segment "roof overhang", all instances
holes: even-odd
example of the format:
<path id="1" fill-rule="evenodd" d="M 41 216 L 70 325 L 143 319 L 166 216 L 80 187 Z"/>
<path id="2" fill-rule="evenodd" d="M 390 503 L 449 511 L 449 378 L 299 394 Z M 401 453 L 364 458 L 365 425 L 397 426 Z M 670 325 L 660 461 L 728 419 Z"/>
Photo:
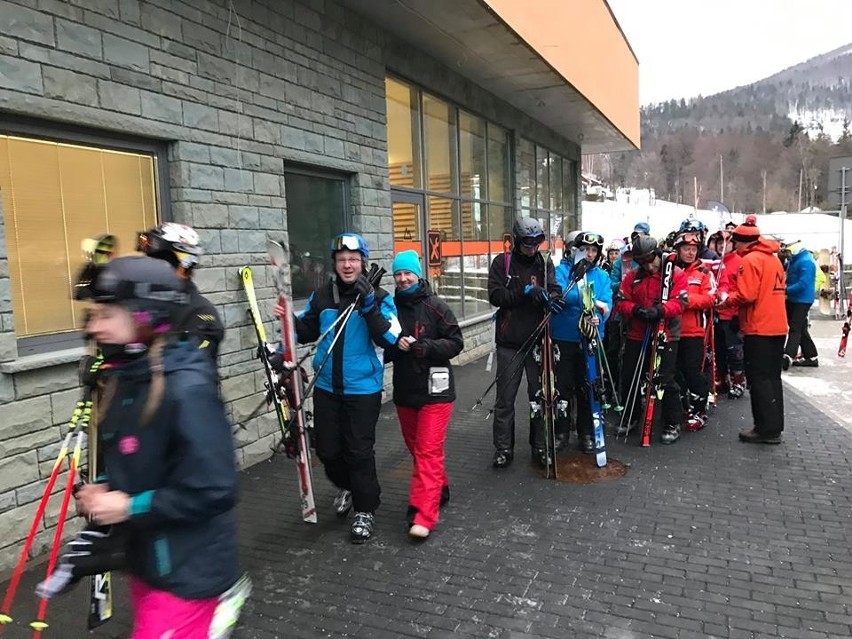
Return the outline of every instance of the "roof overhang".
<path id="1" fill-rule="evenodd" d="M 344 4 L 400 39 L 421 50 L 581 147 L 583 153 L 635 150 L 639 143 L 638 64 L 605 0 L 571 0 L 538 0 L 534 3 L 521 3 L 516 0 L 341 0 Z M 571 38 L 572 29 L 579 33 L 597 31 L 591 46 L 599 49 L 583 51 L 581 60 L 576 48 L 583 45 L 579 37 Z M 610 33 L 609 39 L 599 37 L 602 27 Z M 610 43 L 615 51 L 604 50 L 601 42 Z M 605 60 L 600 75 L 596 76 L 602 56 Z M 555 29 L 546 23 L 555 21 L 563 24 Z M 600 86 L 619 81 L 627 86 Z M 613 54 L 619 68 L 613 73 Z M 584 24 L 579 21 L 592 19 L 596 24 Z M 528 6 L 538 6 L 539 12 Z"/>

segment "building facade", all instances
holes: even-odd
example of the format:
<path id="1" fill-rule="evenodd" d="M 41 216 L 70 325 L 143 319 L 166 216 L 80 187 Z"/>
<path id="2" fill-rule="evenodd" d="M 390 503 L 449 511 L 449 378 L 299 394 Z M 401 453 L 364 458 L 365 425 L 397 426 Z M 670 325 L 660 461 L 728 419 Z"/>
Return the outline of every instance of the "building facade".
<path id="1" fill-rule="evenodd" d="M 268 236 L 290 247 L 290 286 L 297 305 L 329 274 L 329 238 L 347 229 L 366 237 L 374 260 L 388 267 L 394 251 L 413 247 L 423 256 L 425 273 L 463 321 L 467 345 L 464 362 L 490 350 L 491 328 L 485 281 L 490 260 L 503 249 L 515 216 L 535 215 L 548 229 L 548 248 L 558 256 L 563 232 L 577 226 L 580 152 L 635 149 L 639 143 L 637 62 L 604 0 L 539 0 L 530 9 L 510 0 L 187 0 L 0 0 L 0 164 L 0 572 L 10 565 L 29 526 L 79 393 L 76 364 L 83 353 L 80 307 L 69 300 L 74 273 L 82 262 L 81 240 L 107 231 L 120 237 L 119 253 L 133 252 L 136 233 L 168 219 L 195 227 L 205 250 L 195 281 L 221 313 L 228 332 L 219 352 L 222 392 L 235 429 L 236 456 L 242 466 L 268 458 L 277 428 L 272 415 L 252 417 L 263 398 L 263 386 L 237 269 L 266 264 L 265 242 Z M 271 325 L 272 281 L 264 268 L 254 270 L 265 317 Z M 49 544 L 57 512 L 50 509 L 35 551 Z"/>

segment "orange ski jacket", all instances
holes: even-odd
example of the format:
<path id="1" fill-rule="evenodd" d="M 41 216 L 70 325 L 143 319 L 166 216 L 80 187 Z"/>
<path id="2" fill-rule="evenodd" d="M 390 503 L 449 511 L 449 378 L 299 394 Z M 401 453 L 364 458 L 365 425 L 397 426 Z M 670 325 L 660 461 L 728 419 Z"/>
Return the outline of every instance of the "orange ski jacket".
<path id="1" fill-rule="evenodd" d="M 736 279 L 736 290 L 726 299 L 726 306 L 739 306 L 740 328 L 745 335 L 777 336 L 787 334 L 788 328 L 785 304 L 786 294 L 786 284 L 784 268 L 776 254 L 780 247 L 777 242 L 765 238 L 761 236 L 758 240 L 739 249 L 742 259 Z"/>

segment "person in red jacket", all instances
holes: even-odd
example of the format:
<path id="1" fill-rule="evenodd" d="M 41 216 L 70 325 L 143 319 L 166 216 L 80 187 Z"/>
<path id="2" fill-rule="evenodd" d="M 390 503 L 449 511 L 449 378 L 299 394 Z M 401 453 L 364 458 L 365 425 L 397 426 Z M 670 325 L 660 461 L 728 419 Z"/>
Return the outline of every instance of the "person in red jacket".
<path id="1" fill-rule="evenodd" d="M 679 268 L 674 268 L 672 286 L 667 301 L 662 302 L 662 278 L 663 256 L 656 239 L 649 236 L 638 236 L 633 243 L 633 256 L 639 267 L 626 273 L 621 282 L 616 311 L 629 321 L 621 376 L 622 396 L 626 399 L 632 382 L 644 373 L 648 363 L 642 353 L 649 345 L 662 321 L 665 338 L 660 340 L 658 347 L 660 362 L 656 375 L 664 392 L 662 403 L 665 426 L 661 438 L 663 443 L 674 443 L 680 436 L 683 417 L 679 386 L 675 380 L 678 342 L 680 338 L 681 318 L 685 306 L 683 295 L 687 290 L 685 273 Z M 617 436 L 625 436 L 637 418 L 637 400 L 627 407 L 631 425 L 619 426 Z M 643 370 L 637 371 L 641 359 Z M 665 259 L 673 259 L 667 253 Z"/>
<path id="2" fill-rule="evenodd" d="M 714 302 L 715 286 L 709 270 L 698 257 L 698 250 L 702 243 L 700 233 L 688 230 L 677 234 L 673 245 L 677 256 L 676 265 L 683 270 L 687 280 L 687 290 L 682 295 L 681 301 L 686 304 L 682 319 L 680 344 L 678 348 L 677 369 L 689 394 L 689 409 L 686 426 L 688 430 L 696 431 L 704 427 L 708 417 L 707 408 L 710 389 L 710 382 L 704 370 L 707 323 Z"/>
<path id="3" fill-rule="evenodd" d="M 718 307 L 716 314 L 717 321 L 714 330 L 714 343 L 716 363 L 716 388 L 718 392 L 727 392 L 729 399 L 738 399 L 744 394 L 746 381 L 743 362 L 743 338 L 740 327 L 738 307 Z M 717 283 L 716 296 L 727 296 L 736 289 L 736 278 L 742 259 L 738 252 L 732 248 L 731 231 L 723 230 L 711 236 L 711 243 L 715 244 L 714 249 L 722 257 L 713 271 Z"/>
<path id="4" fill-rule="evenodd" d="M 744 337 L 744 357 L 745 371 L 750 387 L 751 404 L 754 426 L 751 430 L 740 432 L 739 439 L 744 442 L 755 443 L 779 444 L 784 427 L 783 390 L 781 378 L 783 351 L 788 327 L 785 305 L 786 285 L 784 269 L 776 254 L 780 248 L 778 242 L 763 238 L 756 224 L 745 223 L 737 227 L 732 236 L 734 247 L 743 258 L 736 279 L 736 290 L 721 300 L 722 307 L 739 307 L 739 318 Z"/>

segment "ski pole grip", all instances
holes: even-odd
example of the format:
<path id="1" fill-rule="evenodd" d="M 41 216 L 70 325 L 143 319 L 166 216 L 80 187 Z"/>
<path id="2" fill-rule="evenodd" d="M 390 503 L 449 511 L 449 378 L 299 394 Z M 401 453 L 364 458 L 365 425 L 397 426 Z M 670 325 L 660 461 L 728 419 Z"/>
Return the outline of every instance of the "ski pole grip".
<path id="1" fill-rule="evenodd" d="M 382 278 L 386 273 L 386 268 L 380 267 L 374 263 L 371 267 L 370 271 L 367 276 L 368 279 L 373 287 L 378 286 Z"/>

